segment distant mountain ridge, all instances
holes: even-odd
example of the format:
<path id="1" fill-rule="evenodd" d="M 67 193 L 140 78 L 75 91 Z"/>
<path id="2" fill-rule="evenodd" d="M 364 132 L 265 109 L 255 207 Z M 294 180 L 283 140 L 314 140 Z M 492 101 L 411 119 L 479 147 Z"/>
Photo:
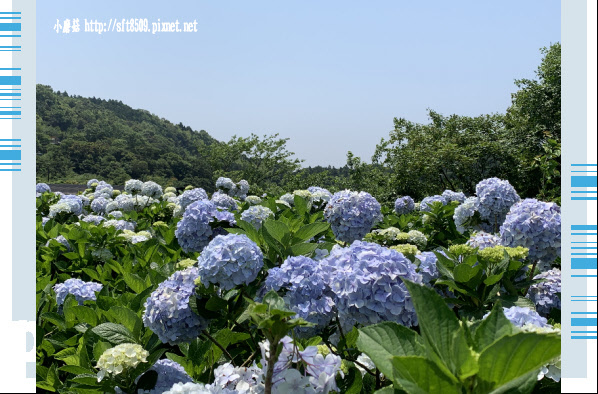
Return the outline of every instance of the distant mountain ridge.
<path id="1" fill-rule="evenodd" d="M 176 125 L 145 110 L 135 109 L 119 101 L 69 95 L 65 92 L 54 91 L 50 86 L 37 85 L 37 181 L 83 183 L 92 176 L 101 177 L 118 185 L 131 178 L 143 179 L 149 177 L 162 184 L 173 184 L 181 187 L 190 184 L 208 189 L 213 188 L 212 171 L 202 159 L 202 153 L 212 145 L 221 143 L 202 130 L 196 131 L 182 124 Z"/>

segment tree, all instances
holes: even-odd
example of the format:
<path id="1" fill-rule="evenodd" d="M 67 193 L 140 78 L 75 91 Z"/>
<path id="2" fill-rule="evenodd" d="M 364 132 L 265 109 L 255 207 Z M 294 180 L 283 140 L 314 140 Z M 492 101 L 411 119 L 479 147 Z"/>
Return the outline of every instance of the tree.
<path id="1" fill-rule="evenodd" d="M 542 48 L 543 58 L 536 72 L 537 79 L 524 79 L 516 80 L 515 83 L 519 89 L 516 93 L 512 94 L 512 106 L 507 110 L 506 125 L 516 136 L 519 143 L 523 144 L 530 157 L 543 152 L 543 145 L 549 138 L 561 141 L 561 43 L 556 43 L 547 48 Z"/>

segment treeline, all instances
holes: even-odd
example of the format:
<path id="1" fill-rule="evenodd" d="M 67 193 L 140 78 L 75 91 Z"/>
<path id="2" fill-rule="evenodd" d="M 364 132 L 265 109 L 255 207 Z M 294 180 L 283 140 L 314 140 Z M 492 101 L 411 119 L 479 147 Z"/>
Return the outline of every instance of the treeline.
<path id="1" fill-rule="evenodd" d="M 163 185 L 182 187 L 191 184 L 212 191 L 217 176 L 249 180 L 254 194 L 266 192 L 280 193 L 315 185 L 337 190 L 345 188 L 368 191 L 384 202 L 389 202 L 400 195 L 410 195 L 417 199 L 449 189 L 473 194 L 476 183 L 482 179 L 494 176 L 509 180 L 523 196 L 558 201 L 560 194 L 560 157 L 561 45 L 557 43 L 543 49 L 543 58 L 534 79 L 515 80 L 517 91 L 512 94 L 512 104 L 504 114 L 491 114 L 472 117 L 455 115 L 445 116 L 430 109 L 428 124 L 418 124 L 402 118 L 394 118 L 394 130 L 377 147 L 370 164 L 348 152 L 346 165 L 340 168 L 318 166 L 302 168 L 301 163 L 286 147 L 287 140 L 276 135 L 264 136 L 234 137 L 227 142 L 218 142 L 205 131 L 195 131 L 181 124 L 177 125 L 142 110 L 135 110 L 119 101 L 70 96 L 65 92 L 54 92 L 49 86 L 37 85 L 37 123 L 38 181 L 81 183 L 94 176 L 120 185 L 129 178 L 156 181 Z"/>

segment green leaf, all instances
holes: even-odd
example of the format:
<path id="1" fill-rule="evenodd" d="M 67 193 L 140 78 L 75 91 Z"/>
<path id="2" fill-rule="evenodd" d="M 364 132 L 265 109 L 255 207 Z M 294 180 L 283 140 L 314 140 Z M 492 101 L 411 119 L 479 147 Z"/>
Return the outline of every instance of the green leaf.
<path id="1" fill-rule="evenodd" d="M 321 233 L 326 231 L 330 228 L 330 224 L 326 222 L 315 222 L 302 227 L 294 234 L 294 238 L 301 242 L 307 241 L 312 238 Z"/>
<path id="2" fill-rule="evenodd" d="M 92 326 L 96 326 L 98 323 L 98 316 L 94 310 L 86 306 L 74 306 L 71 310 L 79 322 L 86 323 Z"/>
<path id="3" fill-rule="evenodd" d="M 501 280 L 504 274 L 505 273 L 499 273 L 501 274 L 497 274 L 489 276 L 484 280 L 484 284 L 485 284 L 488 286 L 494 285 L 496 283 Z"/>
<path id="4" fill-rule="evenodd" d="M 208 300 L 205 305 L 205 307 L 207 310 L 216 312 L 222 310 L 226 308 L 228 304 L 227 301 L 223 300 L 223 299 L 216 296 L 211 296 Z"/>
<path id="5" fill-rule="evenodd" d="M 292 255 L 296 256 L 301 255 L 308 255 L 312 253 L 318 248 L 319 244 L 313 243 L 300 243 L 292 246 L 291 247 L 291 251 Z"/>
<path id="6" fill-rule="evenodd" d="M 114 345 L 125 343 L 137 343 L 137 341 L 132 334 L 127 328 L 120 324 L 112 323 L 103 323 L 90 330 L 101 338 L 106 340 Z"/>
<path id="7" fill-rule="evenodd" d="M 482 381 L 480 386 L 484 392 L 489 392 L 510 384 L 530 373 L 535 372 L 561 354 L 561 340 L 560 335 L 521 332 L 514 335 L 503 337 L 482 351 L 478 360 L 479 368 L 478 378 Z"/>
<path id="8" fill-rule="evenodd" d="M 461 394 L 461 387 L 456 378 L 446 374 L 433 362 L 423 357 L 411 356 L 392 357 L 393 373 L 393 381 L 410 394 Z"/>
<path id="9" fill-rule="evenodd" d="M 104 352 L 109 349 L 113 347 L 110 343 L 102 341 L 97 341 L 93 346 L 93 356 L 97 363 L 97 361 Z"/>
<path id="10" fill-rule="evenodd" d="M 482 322 L 477 328 L 475 332 L 475 338 L 476 348 L 479 352 L 485 349 L 497 340 L 507 335 L 511 335 L 513 332 L 513 326 L 509 320 L 504 315 L 502 306 L 500 303 L 496 303 L 489 316 L 485 319 Z"/>
<path id="11" fill-rule="evenodd" d="M 112 319 L 110 319 L 116 322 L 120 322 L 125 327 L 132 333 L 134 337 L 138 338 L 141 331 L 143 325 L 142 321 L 137 314 L 128 308 L 121 306 L 112 306 L 108 312 Z"/>
<path id="12" fill-rule="evenodd" d="M 266 220 L 263 225 L 264 230 L 268 232 L 272 237 L 278 241 L 281 245 L 285 245 L 286 242 L 283 241 L 284 238 L 290 236 L 290 232 L 287 226 L 283 222 L 274 220 Z"/>
<path id="13" fill-rule="evenodd" d="M 413 302 L 417 315 L 421 333 L 426 343 L 442 364 L 455 376 L 466 376 L 471 372 L 473 355 L 467 344 L 464 331 L 460 328 L 460 323 L 454 313 L 448 307 L 443 299 L 434 290 L 412 282 L 404 280 Z"/>
<path id="14" fill-rule="evenodd" d="M 397 389 L 396 389 L 392 386 L 388 386 L 374 392 L 374 394 L 398 394 L 402 392 Z"/>
<path id="15" fill-rule="evenodd" d="M 295 195 L 294 198 L 294 206 L 296 211 L 298 215 L 302 216 L 307 212 L 309 211 L 308 202 L 305 198 Z"/>
<path id="16" fill-rule="evenodd" d="M 346 394 L 360 394 L 363 386 L 363 381 L 361 373 L 357 368 L 351 367 L 345 377 L 341 379 L 340 376 L 337 379 L 337 385 L 339 389 L 339 392 Z"/>
<path id="17" fill-rule="evenodd" d="M 393 322 L 384 322 L 378 324 L 369 326 L 359 329 L 359 335 L 357 339 L 357 347 L 363 352 L 370 357 L 381 372 L 387 377 L 391 377 L 393 368 L 391 361 L 392 357 L 397 356 L 425 356 L 426 352 L 421 337 L 414 331 L 408 328 Z"/>
<path id="18" fill-rule="evenodd" d="M 92 371 L 87 369 L 79 366 L 73 365 L 66 365 L 59 368 L 57 369 L 60 371 L 71 373 L 76 375 L 85 374 L 90 374 L 94 372 Z"/>
<path id="19" fill-rule="evenodd" d="M 64 317 L 56 313 L 52 312 L 46 312 L 41 315 L 41 319 L 43 320 L 51 323 L 58 327 L 59 329 L 64 330 L 66 329 L 66 323 Z"/>
<path id="20" fill-rule="evenodd" d="M 481 269 L 481 266 L 472 267 L 466 264 L 461 264 L 456 266 L 453 272 L 454 277 L 455 281 L 462 283 L 467 283 L 476 276 Z"/>
<path id="21" fill-rule="evenodd" d="M 135 293 L 140 294 L 149 287 L 148 283 L 137 275 L 133 273 L 123 272 L 123 278 L 125 282 Z"/>

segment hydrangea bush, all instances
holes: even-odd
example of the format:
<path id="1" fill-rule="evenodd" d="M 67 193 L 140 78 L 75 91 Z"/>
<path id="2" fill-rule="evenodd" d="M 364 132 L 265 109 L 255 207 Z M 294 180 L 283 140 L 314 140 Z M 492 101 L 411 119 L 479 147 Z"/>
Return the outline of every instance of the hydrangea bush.
<path id="1" fill-rule="evenodd" d="M 128 180 L 122 191 L 102 180 L 90 179 L 87 190 L 78 196 L 52 192 L 36 185 L 36 217 L 37 381 L 38 391 L 59 392 L 210 393 L 320 393 L 428 392 L 430 380 L 447 382 L 442 391 L 470 393 L 487 384 L 487 392 L 505 390 L 501 382 L 488 380 L 487 376 L 513 354 L 512 342 L 526 343 L 525 357 L 514 355 L 513 380 L 523 371 L 540 382 L 530 389 L 541 392 L 560 379 L 560 209 L 554 204 L 529 199 L 521 201 L 508 182 L 490 178 L 479 183 L 474 197 L 448 190 L 417 203 L 407 196 L 382 204 L 366 192 L 341 191 L 334 193 L 319 187 L 251 196 L 248 182 L 219 178 L 214 193 L 190 185 L 181 191 L 149 181 Z M 442 367 L 427 374 L 423 383 L 410 371 L 420 363 Z M 465 374 L 458 365 L 461 361 L 471 367 Z M 495 227 L 494 220 L 504 213 L 504 219 Z"/>

